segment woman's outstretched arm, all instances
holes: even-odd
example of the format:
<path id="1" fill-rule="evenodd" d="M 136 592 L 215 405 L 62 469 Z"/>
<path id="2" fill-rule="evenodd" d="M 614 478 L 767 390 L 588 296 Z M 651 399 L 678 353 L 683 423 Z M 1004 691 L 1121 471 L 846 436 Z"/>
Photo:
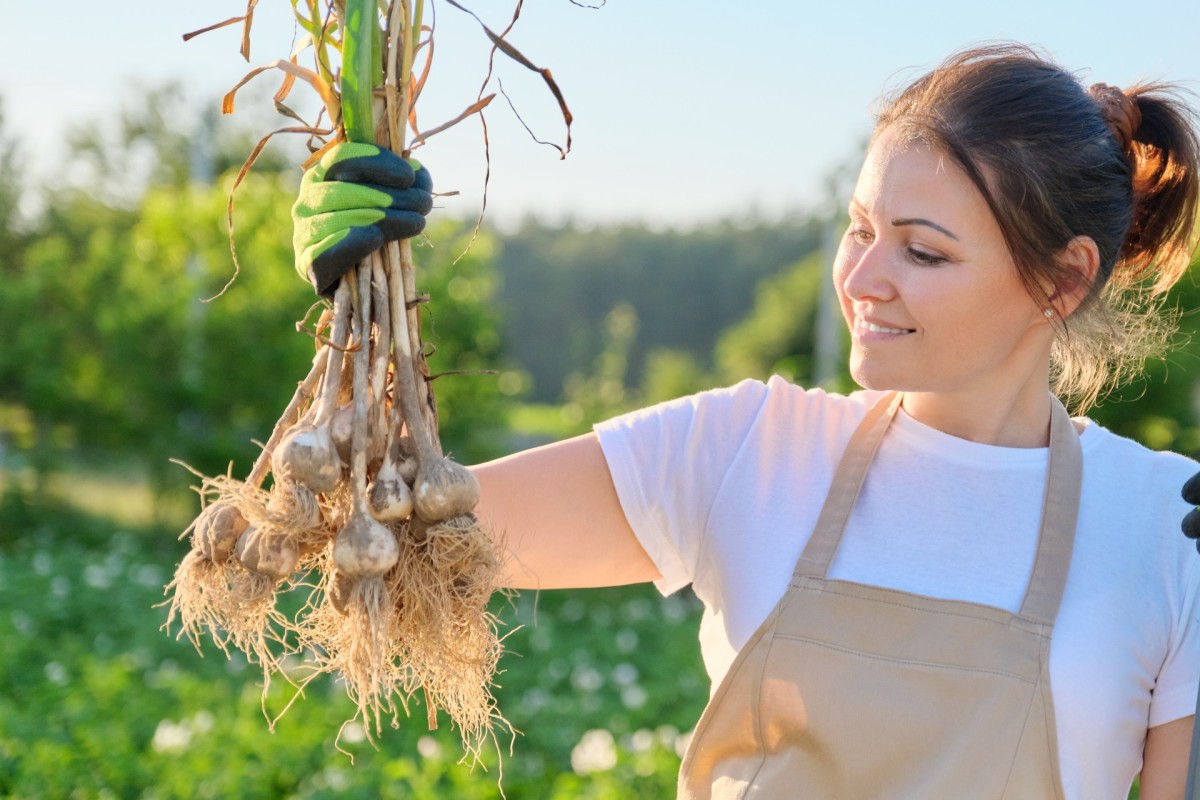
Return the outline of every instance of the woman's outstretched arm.
<path id="1" fill-rule="evenodd" d="M 1148 729 L 1140 785 L 1140 800 L 1184 800 L 1188 765 L 1194 717 L 1191 716 Z"/>
<path id="2" fill-rule="evenodd" d="M 661 576 L 637 539 L 624 516 L 597 435 L 590 433 L 472 467 L 481 485 L 481 500 L 476 512 L 484 523 L 492 526 L 506 559 L 505 586 L 528 589 L 580 588 L 618 585 L 651 581 Z"/>

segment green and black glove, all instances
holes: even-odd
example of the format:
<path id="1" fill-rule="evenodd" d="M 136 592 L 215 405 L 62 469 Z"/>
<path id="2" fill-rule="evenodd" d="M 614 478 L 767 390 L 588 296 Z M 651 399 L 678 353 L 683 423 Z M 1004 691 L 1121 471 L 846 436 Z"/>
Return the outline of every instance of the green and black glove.
<path id="1" fill-rule="evenodd" d="M 1197 549 L 1200 550 L 1200 508 L 1195 508 L 1184 517 L 1182 524 L 1183 533 L 1188 537 L 1196 541 Z M 1200 471 L 1186 482 L 1182 490 L 1182 497 L 1189 505 L 1200 506 Z"/>
<path id="2" fill-rule="evenodd" d="M 334 146 L 303 176 L 298 197 L 293 207 L 295 265 L 299 274 L 311 283 L 318 294 L 327 295 L 335 291 L 339 277 L 386 242 L 414 237 L 424 229 L 426 215 L 432 207 L 432 180 L 426 168 L 371 144 L 348 142 Z"/>

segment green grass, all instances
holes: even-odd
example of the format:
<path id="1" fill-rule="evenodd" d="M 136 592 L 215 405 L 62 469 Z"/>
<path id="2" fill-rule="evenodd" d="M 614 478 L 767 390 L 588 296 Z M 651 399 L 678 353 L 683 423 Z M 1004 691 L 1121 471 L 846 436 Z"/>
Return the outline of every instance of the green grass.
<path id="1" fill-rule="evenodd" d="M 0 506 L 0 642 L 0 796 L 19 798 L 499 798 L 497 756 L 492 752 L 474 769 L 459 762 L 461 746 L 445 718 L 437 731 L 426 730 L 423 708 L 384 733 L 376 749 L 352 734 L 342 739 L 353 760 L 333 747 L 340 726 L 354 711 L 335 680 L 317 680 L 270 733 L 260 702 L 260 675 L 239 656 L 229 659 L 210 644 L 202 654 L 163 633 L 162 588 L 184 551 L 174 531 L 124 525 L 74 508 L 35 505 L 10 492 Z M 678 766 L 677 737 L 695 722 L 707 694 L 695 637 L 698 607 L 690 597 L 662 599 L 649 586 L 604 590 L 526 594 L 496 607 L 511 632 L 496 691 L 502 712 L 520 732 L 503 762 L 503 787 L 509 798 L 656 798 L 672 795 Z M 277 680 L 267 700 L 268 712 L 275 714 L 291 699 L 292 688 Z"/>

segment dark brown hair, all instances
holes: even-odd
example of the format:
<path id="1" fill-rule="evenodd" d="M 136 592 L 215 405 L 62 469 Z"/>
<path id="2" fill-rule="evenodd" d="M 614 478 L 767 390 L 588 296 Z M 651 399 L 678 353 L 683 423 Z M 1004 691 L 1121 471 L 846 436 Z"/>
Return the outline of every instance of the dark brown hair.
<path id="1" fill-rule="evenodd" d="M 1111 108 L 1103 108 L 1072 73 L 1025 45 L 1003 43 L 961 51 L 884 102 L 876 121 L 876 136 L 886 128 L 941 150 L 958 163 L 984 196 L 1002 231 L 1027 291 L 1038 303 L 1051 308 L 1047 286 L 1083 295 L 1078 309 L 1067 320 L 1058 320 L 1053 365 L 1055 391 L 1085 409 L 1111 384 L 1140 367 L 1146 355 L 1159 351 L 1174 330 L 1169 317 L 1161 315 L 1161 296 L 1186 270 L 1193 248 L 1192 234 L 1196 219 L 1200 152 L 1193 113 L 1170 84 L 1140 84 L 1124 91 L 1134 120 L 1141 115 L 1127 148 L 1120 140 L 1124 132 L 1111 127 Z M 1090 236 L 1099 251 L 1099 271 L 1089 286 L 1058 257 L 1076 236 Z"/>

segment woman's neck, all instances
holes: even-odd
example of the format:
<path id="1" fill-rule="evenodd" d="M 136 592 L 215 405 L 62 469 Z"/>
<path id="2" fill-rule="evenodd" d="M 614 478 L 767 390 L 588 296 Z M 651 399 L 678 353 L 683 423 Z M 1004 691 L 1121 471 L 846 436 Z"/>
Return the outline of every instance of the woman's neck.
<path id="1" fill-rule="evenodd" d="M 1006 447 L 1029 448 L 1047 447 L 1049 440 L 1050 417 L 1052 400 L 1047 387 L 1034 385 L 1020 391 L 980 394 L 929 392 L 904 392 L 903 407 L 907 414 L 921 423 L 956 437 L 979 443 Z"/>

